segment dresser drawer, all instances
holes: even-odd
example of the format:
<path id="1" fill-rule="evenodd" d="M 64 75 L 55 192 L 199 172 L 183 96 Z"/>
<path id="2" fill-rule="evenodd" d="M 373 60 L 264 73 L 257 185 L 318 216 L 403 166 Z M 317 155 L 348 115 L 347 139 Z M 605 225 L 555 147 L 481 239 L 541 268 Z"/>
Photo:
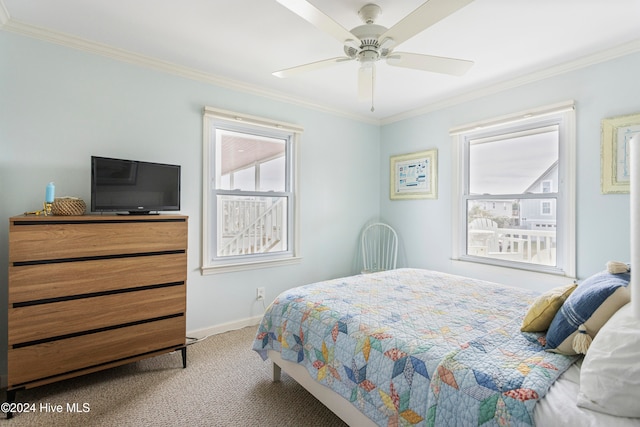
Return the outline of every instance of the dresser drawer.
<path id="1" fill-rule="evenodd" d="M 130 257 L 107 259 L 15 266 L 9 265 L 9 305 L 22 302 L 94 293 L 166 283 L 182 281 L 186 281 L 186 269 L 187 253 Z"/>
<path id="2" fill-rule="evenodd" d="M 31 222 L 25 221 L 11 223 L 9 236 L 10 256 L 9 262 L 13 264 L 31 261 L 84 258 L 90 257 L 142 253 L 160 251 L 183 250 L 187 248 L 187 224 L 185 220 L 124 220 L 116 222 L 111 220 L 67 221 L 58 219 L 49 221 L 44 220 Z"/>
<path id="3" fill-rule="evenodd" d="M 86 335 L 14 349 L 9 349 L 8 356 L 8 379 L 9 387 L 15 387 L 21 384 L 96 366 L 114 361 L 136 356 L 161 349 L 184 345 L 185 316 L 172 318 Z"/>
<path id="4" fill-rule="evenodd" d="M 41 304 L 10 308 L 8 312 L 8 339 L 9 347 L 73 335 L 140 321 L 185 312 L 186 308 L 185 293 L 185 285 L 181 284 L 131 292 L 120 293 Z"/>

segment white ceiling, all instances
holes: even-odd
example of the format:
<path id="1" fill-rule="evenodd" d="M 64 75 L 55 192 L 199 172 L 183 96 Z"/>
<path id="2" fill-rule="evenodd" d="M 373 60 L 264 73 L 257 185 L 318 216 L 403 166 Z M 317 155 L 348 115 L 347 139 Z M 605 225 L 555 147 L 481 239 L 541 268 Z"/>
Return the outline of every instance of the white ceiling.
<path id="1" fill-rule="evenodd" d="M 640 0 L 476 0 L 397 47 L 401 51 L 473 60 L 475 64 L 466 75 L 458 77 L 389 66 L 382 61 L 378 63 L 374 113 L 369 102 L 358 101 L 357 90 L 358 62 L 352 61 L 285 79 L 274 77 L 272 71 L 343 55 L 342 44 L 272 0 L 0 0 L 0 25 L 3 29 L 128 59 L 139 58 L 147 63 L 171 66 L 220 83 L 285 99 L 290 99 L 375 122 L 389 121 L 467 97 L 640 50 Z M 348 30 L 362 24 L 357 12 L 368 0 L 308 0 Z M 383 10 L 377 23 L 388 28 L 422 4 L 425 0 L 374 0 Z"/>

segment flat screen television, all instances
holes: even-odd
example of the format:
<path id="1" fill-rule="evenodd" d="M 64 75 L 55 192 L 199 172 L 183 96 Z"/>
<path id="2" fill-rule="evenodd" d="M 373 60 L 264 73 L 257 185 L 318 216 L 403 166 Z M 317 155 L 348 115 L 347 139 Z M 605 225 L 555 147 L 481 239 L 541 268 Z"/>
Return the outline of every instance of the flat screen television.
<path id="1" fill-rule="evenodd" d="M 91 161 L 91 212 L 127 212 L 131 214 L 146 214 L 162 211 L 180 211 L 180 189 L 181 167 L 177 165 L 92 156 Z"/>

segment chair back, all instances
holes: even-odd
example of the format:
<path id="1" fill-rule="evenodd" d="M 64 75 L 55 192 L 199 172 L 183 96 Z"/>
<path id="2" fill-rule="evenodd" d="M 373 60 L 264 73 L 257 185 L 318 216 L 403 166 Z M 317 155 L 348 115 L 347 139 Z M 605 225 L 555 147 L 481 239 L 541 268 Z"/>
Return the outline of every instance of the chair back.
<path id="1" fill-rule="evenodd" d="M 378 271 L 390 270 L 396 268 L 397 252 L 398 241 L 397 234 L 393 228 L 386 224 L 382 223 L 373 223 L 365 228 L 362 234 L 362 241 L 363 273 L 368 273 Z"/>

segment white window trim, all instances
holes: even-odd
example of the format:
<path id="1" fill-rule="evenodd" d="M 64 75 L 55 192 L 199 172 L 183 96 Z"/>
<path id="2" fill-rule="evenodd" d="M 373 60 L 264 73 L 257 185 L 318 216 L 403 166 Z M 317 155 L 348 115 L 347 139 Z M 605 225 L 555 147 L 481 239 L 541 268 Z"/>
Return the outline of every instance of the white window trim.
<path id="1" fill-rule="evenodd" d="M 559 176 L 559 184 L 564 186 L 564 203 L 563 207 L 557 206 L 557 223 L 563 226 L 555 228 L 562 230 L 562 234 L 556 237 L 563 240 L 562 251 L 556 255 L 562 259 L 562 269 L 534 265 L 530 266 L 524 265 L 517 267 L 523 270 L 532 270 L 539 273 L 549 273 L 574 279 L 576 275 L 576 212 L 575 208 L 576 192 L 576 145 L 575 122 L 575 101 L 567 101 L 561 103 L 550 105 L 473 123 L 468 124 L 451 129 L 452 145 L 452 257 L 452 261 L 463 261 L 472 264 L 488 264 L 486 268 L 498 271 L 505 267 L 514 270 L 510 263 L 502 263 L 498 260 L 487 259 L 486 263 L 481 259 L 470 259 L 466 256 L 465 243 L 466 230 L 459 227 L 466 217 L 466 213 L 462 205 L 462 187 L 461 179 L 464 168 L 465 157 L 462 149 L 465 136 L 476 132 L 478 133 L 494 127 L 510 125 L 519 123 L 536 122 L 545 116 L 562 114 L 563 127 L 566 134 L 566 143 L 560 146 L 560 157 L 566 176 Z"/>
<path id="2" fill-rule="evenodd" d="M 206 275 L 231 272 L 293 264 L 301 261 L 299 231 L 299 209 L 298 150 L 300 135 L 303 131 L 302 127 L 292 124 L 210 107 L 206 106 L 203 111 L 203 180 L 202 185 L 203 193 L 201 251 L 201 274 Z M 241 258 L 237 258 L 224 262 L 214 262 L 210 249 L 211 227 L 216 225 L 209 222 L 212 215 L 211 208 L 211 181 L 216 178 L 210 174 L 212 170 L 210 148 L 211 136 L 211 126 L 207 126 L 209 119 L 243 123 L 254 126 L 293 133 L 292 143 L 293 167 L 292 182 L 294 191 L 293 222 L 293 246 L 285 256 L 279 255 Z"/>

